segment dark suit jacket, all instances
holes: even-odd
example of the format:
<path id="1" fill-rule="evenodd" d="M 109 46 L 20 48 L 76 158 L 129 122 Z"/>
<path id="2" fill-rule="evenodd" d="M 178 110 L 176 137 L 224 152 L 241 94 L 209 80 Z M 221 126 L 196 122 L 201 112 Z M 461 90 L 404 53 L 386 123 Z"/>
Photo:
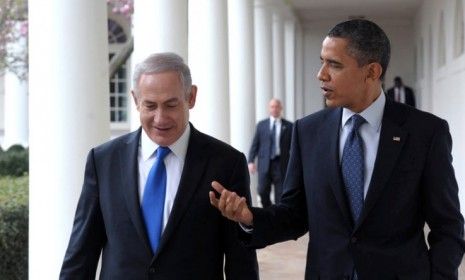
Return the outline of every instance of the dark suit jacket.
<path id="1" fill-rule="evenodd" d="M 95 279 L 96 268 L 100 253 L 102 250 L 102 267 L 100 279 L 167 279 L 223 279 L 223 267 L 227 279 L 258 279 L 258 271 L 255 251 L 244 247 L 237 239 L 236 225 L 227 220 L 210 204 L 208 194 L 211 189 L 212 179 L 229 186 L 242 195 L 249 197 L 249 179 L 246 161 L 244 155 L 225 144 L 196 130 L 191 125 L 191 133 L 180 184 L 168 222 L 162 235 L 159 249 L 154 256 L 151 251 L 141 212 L 138 190 L 138 149 L 141 129 L 106 143 L 91 150 L 88 156 L 83 187 L 76 213 L 72 234 L 59 279 Z"/>
<path id="2" fill-rule="evenodd" d="M 254 162 L 255 158 L 258 157 L 257 168 L 259 173 L 267 173 L 269 169 L 269 164 L 271 147 L 270 134 L 271 134 L 270 127 L 270 118 L 265 118 L 267 119 L 262 120 L 257 124 L 255 133 L 249 153 L 248 160 L 249 164 L 250 163 Z M 287 165 L 289 160 L 290 145 L 291 141 L 292 131 L 292 123 L 282 118 L 281 121 L 282 121 L 280 139 L 280 162 L 282 174 L 285 174 Z"/>
<path id="3" fill-rule="evenodd" d="M 285 181 L 281 204 L 265 209 L 253 209 L 254 219 L 254 230 L 249 241 L 251 246 L 259 247 L 299 237 L 309 230 L 309 240 L 306 273 L 306 279 L 349 279 L 355 266 L 359 279 L 457 279 L 457 268 L 461 261 L 464 250 L 463 232 L 464 224 L 459 205 L 457 185 L 451 161 L 451 138 L 446 121 L 429 114 L 387 99 L 384 112 L 377 156 L 371 181 L 359 222 L 353 224 L 343 184 L 339 161 L 339 136 L 342 108 L 326 109 L 295 122 L 291 150 L 291 156 Z M 428 237 L 429 249 L 426 243 L 423 229 L 426 221 L 431 229 Z"/>
<path id="4" fill-rule="evenodd" d="M 409 105 L 413 107 L 416 107 L 415 97 L 413 91 L 410 87 L 404 86 L 405 98 L 405 104 Z M 388 88 L 387 94 L 386 92 L 387 97 L 393 100 L 395 100 L 395 96 L 394 87 L 389 89 Z"/>

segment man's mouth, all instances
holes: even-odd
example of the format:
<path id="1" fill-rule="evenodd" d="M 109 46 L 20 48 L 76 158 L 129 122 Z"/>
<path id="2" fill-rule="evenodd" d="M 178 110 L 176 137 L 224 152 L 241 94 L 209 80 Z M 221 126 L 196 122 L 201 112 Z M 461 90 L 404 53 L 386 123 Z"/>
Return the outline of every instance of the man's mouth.
<path id="1" fill-rule="evenodd" d="M 322 86 L 320 87 L 323 92 L 323 95 L 326 97 L 331 94 L 333 90 L 331 88 L 324 86 Z"/>

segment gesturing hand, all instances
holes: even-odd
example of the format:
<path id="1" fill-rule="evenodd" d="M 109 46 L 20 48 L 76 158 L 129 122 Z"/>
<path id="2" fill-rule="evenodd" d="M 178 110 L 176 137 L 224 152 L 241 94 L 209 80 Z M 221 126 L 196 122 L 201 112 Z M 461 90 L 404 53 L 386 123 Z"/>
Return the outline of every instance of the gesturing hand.
<path id="1" fill-rule="evenodd" d="M 209 192 L 209 196 L 211 204 L 217 208 L 221 212 L 223 216 L 229 219 L 243 224 L 249 226 L 253 225 L 253 215 L 246 203 L 246 198 L 238 196 L 235 192 L 231 192 L 224 188 L 219 182 L 213 181 L 212 186 L 216 192 L 220 194 L 220 198 L 216 198 L 215 193 L 212 191 Z"/>

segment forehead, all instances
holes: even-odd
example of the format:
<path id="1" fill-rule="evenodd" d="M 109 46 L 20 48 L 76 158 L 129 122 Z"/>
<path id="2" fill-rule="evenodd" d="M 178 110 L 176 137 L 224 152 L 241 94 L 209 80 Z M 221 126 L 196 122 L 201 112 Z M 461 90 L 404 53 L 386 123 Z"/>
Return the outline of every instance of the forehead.
<path id="1" fill-rule="evenodd" d="M 349 56 L 347 49 L 348 44 L 348 40 L 343 38 L 331 37 L 327 37 L 323 40 L 322 45 L 322 47 L 321 54 L 323 58 L 323 55 L 344 56 Z"/>
<path id="2" fill-rule="evenodd" d="M 175 99 L 184 99 L 185 96 L 183 87 L 177 72 L 172 71 L 168 72 L 156 73 L 142 75 L 139 82 L 139 96 L 143 102 L 149 101 L 152 102 L 164 102 Z"/>
<path id="3" fill-rule="evenodd" d="M 272 106 L 280 106 L 280 103 L 278 101 L 274 100 L 270 102 L 269 105 Z"/>
<path id="4" fill-rule="evenodd" d="M 149 73 L 141 75 L 139 82 L 139 86 L 141 90 L 147 89 L 152 90 L 164 90 L 178 88 L 182 88 L 182 84 L 178 73 L 174 71 L 167 71 L 169 72 L 153 73 Z"/>

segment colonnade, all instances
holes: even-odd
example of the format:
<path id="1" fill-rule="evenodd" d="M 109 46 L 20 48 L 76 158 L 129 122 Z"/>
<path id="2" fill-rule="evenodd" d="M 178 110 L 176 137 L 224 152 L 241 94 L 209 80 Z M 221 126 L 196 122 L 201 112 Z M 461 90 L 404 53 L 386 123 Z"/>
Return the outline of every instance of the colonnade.
<path id="1" fill-rule="evenodd" d="M 107 8 L 105 1 L 86 0 L 78 1 L 29 1 L 29 54 L 30 58 L 29 97 L 30 194 L 29 261 L 29 279 L 57 279 L 72 226 L 72 221 L 82 182 L 86 155 L 90 148 L 109 139 L 110 132 L 108 82 Z M 301 104 L 302 78 L 297 75 L 303 54 L 301 29 L 289 6 L 280 0 L 224 0 L 220 1 L 202 0 L 135 0 L 133 22 L 134 50 L 131 61 L 137 63 L 151 53 L 166 51 L 176 52 L 186 59 L 192 71 L 193 81 L 199 88 L 196 106 L 191 111 L 191 121 L 200 130 L 229 143 L 241 151 L 247 152 L 253 135 L 256 121 L 267 116 L 267 103 L 273 97 L 280 98 L 285 105 L 285 117 L 292 120 L 303 114 Z M 138 127 L 139 122 L 134 107 L 130 115 L 132 129 Z"/>

